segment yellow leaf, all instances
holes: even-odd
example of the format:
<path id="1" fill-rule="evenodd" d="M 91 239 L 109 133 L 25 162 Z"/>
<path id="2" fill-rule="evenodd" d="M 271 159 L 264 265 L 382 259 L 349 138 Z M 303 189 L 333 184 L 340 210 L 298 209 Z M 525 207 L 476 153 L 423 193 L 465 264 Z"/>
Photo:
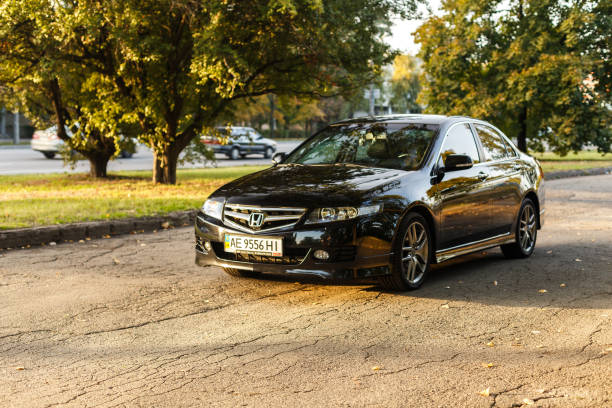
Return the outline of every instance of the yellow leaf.
<path id="1" fill-rule="evenodd" d="M 490 394 L 490 388 L 486 388 L 486 389 L 479 392 L 480 395 L 483 396 L 488 397 Z"/>
<path id="2" fill-rule="evenodd" d="M 379 366 L 373 366 L 372 369 L 374 371 L 378 371 L 382 368 Z"/>
<path id="3" fill-rule="evenodd" d="M 449 305 L 447 304 L 442 305 L 440 308 L 443 309 L 449 309 Z"/>
<path id="4" fill-rule="evenodd" d="M 489 346 L 487 347 L 494 347 L 495 345 L 493 341 L 491 341 L 485 345 Z"/>
<path id="5" fill-rule="evenodd" d="M 546 293 L 549 292 L 545 289 L 541 289 L 537 292 L 542 293 Z"/>
<path id="6" fill-rule="evenodd" d="M 534 401 L 527 398 L 526 398 L 522 400 L 522 403 L 526 405 L 533 405 L 534 403 Z"/>
<path id="7" fill-rule="evenodd" d="M 490 368 L 494 367 L 494 364 L 492 363 L 481 363 L 482 367 L 486 368 Z"/>
<path id="8" fill-rule="evenodd" d="M 565 283 L 561 283 L 560 286 L 561 287 L 566 287 L 566 284 Z"/>

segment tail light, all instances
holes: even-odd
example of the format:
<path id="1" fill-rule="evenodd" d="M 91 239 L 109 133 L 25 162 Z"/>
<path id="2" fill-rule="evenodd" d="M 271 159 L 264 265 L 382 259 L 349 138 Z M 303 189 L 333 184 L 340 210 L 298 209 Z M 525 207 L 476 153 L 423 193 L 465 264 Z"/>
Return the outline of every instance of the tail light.
<path id="1" fill-rule="evenodd" d="M 40 136 L 38 132 L 34 132 L 33 136 L 32 134 L 32 139 L 35 140 L 41 139 L 40 138 Z"/>

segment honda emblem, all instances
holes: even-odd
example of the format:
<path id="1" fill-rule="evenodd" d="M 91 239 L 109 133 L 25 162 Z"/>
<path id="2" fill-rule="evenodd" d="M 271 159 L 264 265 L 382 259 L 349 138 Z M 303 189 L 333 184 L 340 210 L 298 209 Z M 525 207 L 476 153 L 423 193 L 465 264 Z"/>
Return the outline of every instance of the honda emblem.
<path id="1" fill-rule="evenodd" d="M 264 214 L 259 212 L 254 212 L 250 214 L 248 222 L 249 227 L 254 228 L 259 228 L 263 225 L 264 219 Z"/>

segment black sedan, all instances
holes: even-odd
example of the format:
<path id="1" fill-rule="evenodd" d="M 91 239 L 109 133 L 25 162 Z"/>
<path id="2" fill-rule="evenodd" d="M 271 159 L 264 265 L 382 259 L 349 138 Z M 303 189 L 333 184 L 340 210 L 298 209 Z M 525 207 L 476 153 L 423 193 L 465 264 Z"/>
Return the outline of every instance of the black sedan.
<path id="1" fill-rule="evenodd" d="M 519 151 L 501 131 L 487 122 L 466 117 L 451 117 L 432 115 L 403 115 L 349 120 L 330 125 L 307 140 L 286 156 L 277 154 L 274 167 L 239 178 L 220 188 L 209 197 L 196 218 L 196 262 L 200 265 L 215 265 L 236 276 L 251 276 L 263 273 L 293 275 L 314 275 L 324 278 L 378 278 L 385 287 L 398 290 L 414 289 L 422 285 L 430 270 L 430 264 L 499 245 L 507 258 L 525 258 L 533 253 L 544 213 L 543 171 L 535 159 Z"/>

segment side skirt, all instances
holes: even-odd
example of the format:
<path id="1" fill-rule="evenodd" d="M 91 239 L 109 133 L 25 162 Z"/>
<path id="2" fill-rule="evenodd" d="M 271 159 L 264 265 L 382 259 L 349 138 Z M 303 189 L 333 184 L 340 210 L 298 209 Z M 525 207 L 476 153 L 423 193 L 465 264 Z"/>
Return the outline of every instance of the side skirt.
<path id="1" fill-rule="evenodd" d="M 486 249 L 500 245 L 507 244 L 515 242 L 515 235 L 510 233 L 507 233 L 499 235 L 493 237 L 465 244 L 442 250 L 436 251 L 436 259 L 438 263 L 443 262 L 452 258 L 474 252 Z"/>

